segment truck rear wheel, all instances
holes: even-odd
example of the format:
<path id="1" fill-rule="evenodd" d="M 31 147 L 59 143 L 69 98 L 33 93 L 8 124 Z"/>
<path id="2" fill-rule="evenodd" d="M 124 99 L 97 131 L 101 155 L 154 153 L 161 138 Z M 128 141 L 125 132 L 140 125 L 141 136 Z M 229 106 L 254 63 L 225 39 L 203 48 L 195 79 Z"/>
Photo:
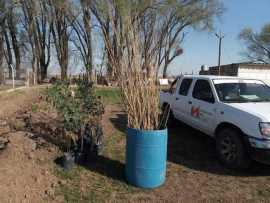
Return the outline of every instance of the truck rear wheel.
<path id="1" fill-rule="evenodd" d="M 242 141 L 240 132 L 234 129 L 230 128 L 225 128 L 220 130 L 217 134 L 216 139 L 216 149 L 220 160 L 226 167 L 234 169 L 245 169 L 249 167 L 251 162 L 251 160 L 248 154 L 243 141 Z"/>

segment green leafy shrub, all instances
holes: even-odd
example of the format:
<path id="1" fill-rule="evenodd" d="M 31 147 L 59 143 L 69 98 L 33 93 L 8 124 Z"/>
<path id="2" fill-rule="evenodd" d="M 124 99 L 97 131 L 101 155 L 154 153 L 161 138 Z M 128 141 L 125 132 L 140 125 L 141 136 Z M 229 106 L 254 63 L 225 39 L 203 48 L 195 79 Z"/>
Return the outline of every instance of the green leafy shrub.
<path id="1" fill-rule="evenodd" d="M 72 86 L 67 82 L 58 82 L 49 88 L 48 88 L 46 93 L 48 102 L 55 107 L 59 114 L 60 118 L 62 118 L 63 126 L 66 138 L 73 141 L 73 143 L 80 137 L 84 130 L 87 125 L 98 125 L 101 120 L 101 117 L 104 112 L 104 107 L 101 101 L 100 97 L 97 96 L 95 89 L 92 83 L 85 80 L 77 80 L 74 86 Z"/>

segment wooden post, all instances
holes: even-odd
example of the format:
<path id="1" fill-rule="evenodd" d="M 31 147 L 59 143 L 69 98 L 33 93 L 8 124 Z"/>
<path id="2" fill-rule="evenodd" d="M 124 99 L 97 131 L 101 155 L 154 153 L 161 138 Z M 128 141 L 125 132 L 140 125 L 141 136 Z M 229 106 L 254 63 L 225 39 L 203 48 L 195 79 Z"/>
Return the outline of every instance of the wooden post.
<path id="1" fill-rule="evenodd" d="M 13 65 L 11 63 L 10 67 L 11 65 L 12 73 L 12 78 L 13 90 L 15 87 L 15 70 Z"/>
<path id="2" fill-rule="evenodd" d="M 30 86 L 30 73 L 28 69 L 27 70 L 27 84 L 26 82 L 28 89 Z"/>

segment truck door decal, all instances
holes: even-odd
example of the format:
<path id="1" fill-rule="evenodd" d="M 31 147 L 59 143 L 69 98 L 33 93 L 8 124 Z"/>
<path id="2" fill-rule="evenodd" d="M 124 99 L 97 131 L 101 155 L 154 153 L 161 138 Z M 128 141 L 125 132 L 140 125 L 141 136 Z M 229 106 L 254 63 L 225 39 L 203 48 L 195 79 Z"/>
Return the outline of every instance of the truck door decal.
<path id="1" fill-rule="evenodd" d="M 200 116 L 200 107 L 198 107 L 192 106 L 191 111 L 191 116 L 194 117 L 199 118 Z"/>

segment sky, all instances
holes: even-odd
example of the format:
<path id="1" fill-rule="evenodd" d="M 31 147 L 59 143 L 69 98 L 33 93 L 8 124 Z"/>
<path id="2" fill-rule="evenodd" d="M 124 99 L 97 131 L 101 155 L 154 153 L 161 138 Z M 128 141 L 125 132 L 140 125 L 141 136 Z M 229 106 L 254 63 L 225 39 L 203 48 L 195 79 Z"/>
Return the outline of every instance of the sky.
<path id="1" fill-rule="evenodd" d="M 221 64 L 227 64 L 247 61 L 242 54 L 245 49 L 244 43 L 237 38 L 243 28 L 248 27 L 252 28 L 255 32 L 259 32 L 263 25 L 270 22 L 270 0 L 223 0 L 226 10 L 219 20 L 216 21 L 215 26 L 216 31 L 222 31 L 225 36 L 222 43 L 222 53 Z M 218 61 L 218 40 L 214 33 L 215 31 L 211 32 L 206 31 L 200 32 L 194 30 L 190 30 L 182 46 L 184 50 L 184 54 L 180 56 L 170 65 L 169 74 L 177 75 L 183 73 L 198 73 L 202 64 L 209 66 L 217 65 Z"/>

